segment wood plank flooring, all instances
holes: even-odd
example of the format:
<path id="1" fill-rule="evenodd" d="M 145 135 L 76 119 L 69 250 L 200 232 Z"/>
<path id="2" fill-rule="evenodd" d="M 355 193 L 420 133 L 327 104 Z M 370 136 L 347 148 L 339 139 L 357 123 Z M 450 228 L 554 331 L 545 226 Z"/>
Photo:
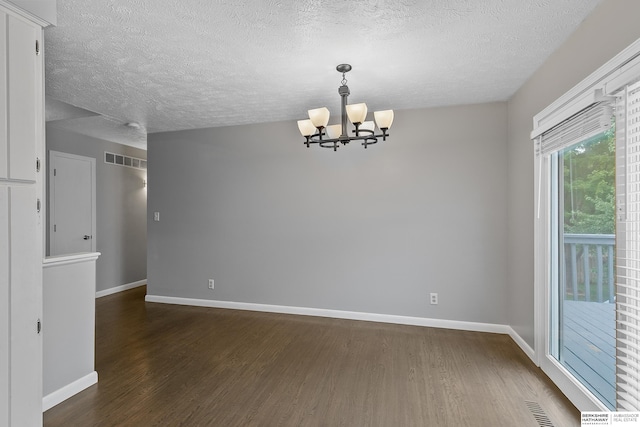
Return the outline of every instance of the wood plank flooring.
<path id="1" fill-rule="evenodd" d="M 96 368 L 100 377 L 97 384 L 44 413 L 44 426 L 415 426 L 534 427 L 539 425 L 527 406 L 527 401 L 537 402 L 556 427 L 579 426 L 579 413 L 558 390 L 507 336 L 502 335 L 335 319 L 144 303 L 145 287 L 97 299 L 96 342 Z"/>

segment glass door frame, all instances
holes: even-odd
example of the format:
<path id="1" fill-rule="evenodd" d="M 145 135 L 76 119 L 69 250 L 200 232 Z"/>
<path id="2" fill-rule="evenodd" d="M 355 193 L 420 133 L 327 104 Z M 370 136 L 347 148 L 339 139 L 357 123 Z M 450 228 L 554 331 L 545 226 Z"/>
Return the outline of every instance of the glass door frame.
<path id="1" fill-rule="evenodd" d="M 548 156 L 537 156 L 536 149 L 532 150 L 534 167 L 534 207 L 533 211 L 534 229 L 534 311 L 533 315 L 534 337 L 533 361 L 537 364 L 573 403 L 581 411 L 597 410 L 609 411 L 601 402 L 550 355 L 549 334 L 551 319 L 551 299 L 549 283 L 550 271 L 548 260 L 551 254 L 550 239 L 551 233 L 548 208 L 550 196 L 549 188 L 550 164 Z M 640 77 L 640 38 L 632 43 L 533 117 L 533 129 L 530 135 L 531 140 L 539 142 L 540 136 L 546 131 L 605 97 L 610 97 Z"/>
<path id="2" fill-rule="evenodd" d="M 552 332 L 554 325 L 558 331 L 559 320 L 558 313 L 552 309 L 559 307 L 557 287 L 552 286 L 551 277 L 559 278 L 558 270 L 562 268 L 562 264 L 557 257 L 561 256 L 562 250 L 557 242 L 553 243 L 552 236 L 558 236 L 557 221 L 553 221 L 553 215 L 558 215 L 558 209 L 552 209 L 554 194 L 557 201 L 558 179 L 552 179 L 552 169 L 557 167 L 558 160 L 551 156 L 536 156 L 535 178 L 536 186 L 536 192 L 539 196 L 538 201 L 538 214 L 535 220 L 534 235 L 535 245 L 534 294 L 535 349 L 536 363 L 580 411 L 610 411 L 607 407 L 563 366 L 553 355 L 553 351 L 558 350 L 550 344 L 554 338 L 559 342 Z M 548 262 L 552 257 L 556 257 L 557 263 Z"/>

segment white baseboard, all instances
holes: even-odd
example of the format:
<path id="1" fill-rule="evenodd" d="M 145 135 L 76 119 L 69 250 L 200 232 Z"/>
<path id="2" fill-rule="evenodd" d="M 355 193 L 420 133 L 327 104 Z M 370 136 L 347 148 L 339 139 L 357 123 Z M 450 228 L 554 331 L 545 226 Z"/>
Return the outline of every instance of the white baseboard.
<path id="1" fill-rule="evenodd" d="M 535 355 L 535 351 L 531 347 L 513 328 L 509 326 L 509 332 L 508 333 L 513 340 L 536 365 L 538 365 Z"/>
<path id="2" fill-rule="evenodd" d="M 96 371 L 94 371 L 89 374 L 43 397 L 42 407 L 43 405 L 43 412 L 53 407 L 76 394 L 97 383 L 98 381 L 98 375 Z"/>
<path id="3" fill-rule="evenodd" d="M 460 321 L 391 315 L 323 309 L 274 305 L 222 301 L 151 295 L 147 295 L 144 300 L 148 302 L 171 304 L 230 309 L 300 315 L 356 320 L 407 325 L 482 332 L 506 334 L 510 335 L 510 327 L 506 325 Z"/>
<path id="4" fill-rule="evenodd" d="M 144 279 L 139 281 L 123 285 L 110 288 L 96 292 L 96 299 L 109 295 L 135 288 L 146 284 L 148 280 Z"/>

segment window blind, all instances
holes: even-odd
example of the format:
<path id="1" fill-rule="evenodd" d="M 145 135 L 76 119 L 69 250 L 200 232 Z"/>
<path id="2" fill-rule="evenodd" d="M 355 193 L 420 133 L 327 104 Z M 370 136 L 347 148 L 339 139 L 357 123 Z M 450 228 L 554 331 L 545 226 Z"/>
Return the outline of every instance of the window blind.
<path id="1" fill-rule="evenodd" d="M 617 212 L 616 231 L 616 408 L 621 411 L 640 411 L 640 84 L 635 84 L 626 88 L 618 98 L 617 111 L 616 156 L 616 208 Z"/>
<path id="2" fill-rule="evenodd" d="M 610 101 L 596 103 L 569 118 L 542 134 L 539 140 L 538 150 L 538 154 L 546 155 L 566 148 L 604 132 L 610 128 L 613 111 Z"/>
<path id="3" fill-rule="evenodd" d="M 613 114 L 612 101 L 602 101 L 593 104 L 585 109 L 563 121 L 557 125 L 545 132 L 537 138 L 535 148 L 537 159 L 538 177 L 536 209 L 537 213 L 537 218 L 540 218 L 541 196 L 542 189 L 541 185 L 542 173 L 542 157 L 564 149 L 602 133 L 608 130 L 611 126 Z"/>

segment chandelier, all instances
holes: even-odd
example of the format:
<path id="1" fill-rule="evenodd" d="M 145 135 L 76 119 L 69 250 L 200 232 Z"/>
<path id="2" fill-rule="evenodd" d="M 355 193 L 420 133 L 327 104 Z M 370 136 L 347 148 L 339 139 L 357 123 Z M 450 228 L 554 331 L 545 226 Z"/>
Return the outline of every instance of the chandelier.
<path id="1" fill-rule="evenodd" d="M 345 74 L 353 68 L 348 64 L 340 64 L 335 69 L 342 74 L 342 80 L 338 92 L 341 97 L 341 124 L 328 125 L 330 113 L 326 107 L 308 110 L 309 119 L 298 121 L 298 127 L 301 133 L 306 139 L 304 143 L 308 148 L 312 143 L 324 148 L 332 148 L 335 152 L 340 144 L 345 145 L 352 141 L 362 141 L 361 143 L 366 150 L 368 145 L 376 144 L 381 137 L 384 142 L 389 135 L 388 131 L 392 124 L 394 116 L 394 110 L 374 111 L 375 124 L 371 121 L 365 121 L 367 114 L 367 107 L 365 103 L 347 105 L 347 99 L 350 94 Z M 348 134 L 347 118 L 354 125 L 355 129 L 351 131 L 352 135 Z M 381 133 L 376 136 L 375 132 L 375 125 L 377 125 Z"/>

